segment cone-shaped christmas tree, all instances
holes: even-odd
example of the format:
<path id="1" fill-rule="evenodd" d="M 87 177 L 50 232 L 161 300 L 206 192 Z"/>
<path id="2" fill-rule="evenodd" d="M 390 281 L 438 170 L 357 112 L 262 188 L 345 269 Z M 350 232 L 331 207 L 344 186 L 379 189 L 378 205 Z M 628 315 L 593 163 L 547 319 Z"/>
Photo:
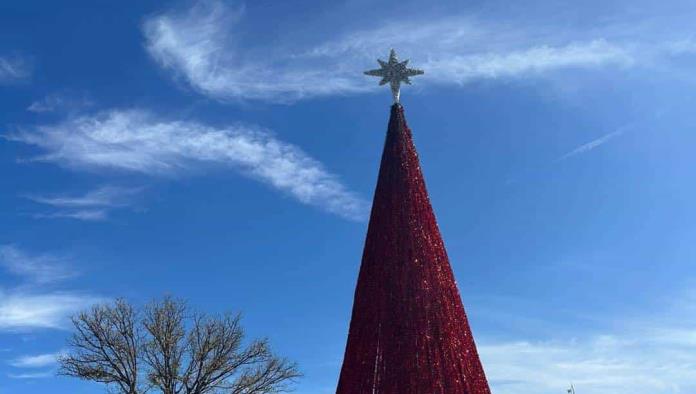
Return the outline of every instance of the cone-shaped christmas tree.
<path id="1" fill-rule="evenodd" d="M 404 115 L 403 107 L 398 104 L 398 87 L 391 113 L 355 296 L 348 340 L 336 394 L 486 394 L 490 392 L 426 189 L 417 154 Z"/>
<path id="2" fill-rule="evenodd" d="M 486 394 L 490 392 L 428 196 L 410 130 L 406 123 L 403 108 L 398 104 L 393 104 L 355 296 L 349 335 L 338 387 L 337 394 Z"/>

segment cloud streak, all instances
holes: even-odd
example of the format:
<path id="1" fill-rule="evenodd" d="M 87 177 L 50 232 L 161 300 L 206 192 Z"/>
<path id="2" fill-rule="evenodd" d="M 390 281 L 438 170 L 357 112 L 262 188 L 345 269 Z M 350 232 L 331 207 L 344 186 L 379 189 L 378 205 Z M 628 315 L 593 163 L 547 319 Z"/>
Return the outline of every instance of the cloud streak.
<path id="1" fill-rule="evenodd" d="M 25 79 L 29 77 L 31 72 L 27 63 L 23 58 L 16 56 L 0 56 L 0 83 L 9 83 Z"/>
<path id="2" fill-rule="evenodd" d="M 54 373 L 50 371 L 46 371 L 44 372 L 21 373 L 19 374 L 8 374 L 8 377 L 14 379 L 37 379 L 50 378 L 54 376 Z"/>
<path id="3" fill-rule="evenodd" d="M 77 275 L 73 270 L 69 269 L 65 261 L 62 259 L 52 255 L 30 255 L 24 252 L 13 245 L 0 245 L 0 266 L 4 267 L 9 272 L 22 277 L 28 278 L 32 283 L 43 284 L 60 281 Z"/>
<path id="4" fill-rule="evenodd" d="M 576 43 L 555 47 L 544 45 L 506 53 L 493 53 L 462 56 L 455 56 L 427 61 L 423 67 L 429 70 L 429 78 L 440 83 L 457 83 L 461 84 L 478 79 L 495 79 L 509 77 L 517 77 L 523 75 L 532 75 L 564 68 L 596 68 L 608 65 L 626 66 L 631 64 L 633 60 L 628 52 L 623 49 L 604 40 L 595 40 L 590 42 Z"/>
<path id="5" fill-rule="evenodd" d="M 545 394 L 564 393 L 572 381 L 578 392 L 589 394 L 619 394 L 690 393 L 696 391 L 696 376 L 693 372 L 696 365 L 696 321 L 694 317 L 694 293 L 690 286 L 670 294 L 665 303 L 647 313 L 618 315 L 612 314 L 608 319 L 593 317 L 596 322 L 605 324 L 609 328 L 591 330 L 587 328 L 577 331 L 572 318 L 545 325 L 551 330 L 539 330 L 536 323 L 525 323 L 525 318 L 520 319 L 518 308 L 510 312 L 517 329 L 545 333 L 534 339 L 517 338 L 508 340 L 479 340 L 479 349 L 493 392 L 500 394 Z"/>
<path id="6" fill-rule="evenodd" d="M 124 188 L 112 186 L 104 186 L 89 192 L 82 196 L 54 196 L 50 197 L 44 196 L 26 196 L 31 200 L 39 203 L 58 207 L 73 208 L 92 207 L 96 206 L 107 207 L 120 207 L 129 205 L 129 202 L 133 195 L 139 193 L 142 189 L 132 188 Z"/>
<path id="7" fill-rule="evenodd" d="M 558 159 L 560 161 L 568 159 L 578 155 L 586 153 L 606 143 L 611 140 L 624 134 L 626 129 L 619 129 L 619 130 L 609 133 L 601 137 L 581 145 L 565 154 Z"/>
<path id="8" fill-rule="evenodd" d="M 60 353 L 52 353 L 48 354 L 45 354 L 29 356 L 23 356 L 11 361 L 9 364 L 14 367 L 19 368 L 38 368 L 51 366 L 56 364 L 59 356 L 62 354 Z"/>
<path id="9" fill-rule="evenodd" d="M 102 300 L 88 295 L 68 292 L 41 293 L 20 291 L 8 292 L 0 291 L 0 331 L 23 331 L 35 329 L 66 329 L 67 317 Z"/>
<path id="10" fill-rule="evenodd" d="M 289 57 L 274 59 L 285 64 L 279 67 L 270 59 L 251 59 L 249 53 L 242 53 L 230 40 L 234 33 L 232 29 L 241 17 L 242 11 L 228 7 L 219 2 L 199 2 L 192 8 L 183 12 L 170 12 L 147 20 L 143 28 L 147 40 L 146 47 L 149 53 L 160 65 L 185 79 L 189 85 L 204 94 L 220 99 L 257 99 L 277 101 L 285 101 L 321 95 L 358 92 L 371 89 L 367 83 L 359 83 L 350 70 L 331 64 L 318 65 L 310 69 L 305 62 L 292 61 Z"/>
<path id="11" fill-rule="evenodd" d="M 72 291 L 58 291 L 46 290 L 54 287 L 59 282 L 76 276 L 76 271 L 70 269 L 64 259 L 53 255 L 45 254 L 29 254 L 12 245 L 1 245 L 0 250 L 0 267 L 24 280 L 12 289 L 7 290 L 0 287 L 0 331 L 28 331 L 36 329 L 62 329 L 66 327 L 67 317 L 89 306 L 102 301 L 99 297 Z"/>
<path id="12" fill-rule="evenodd" d="M 13 140 L 37 146 L 47 152 L 34 160 L 52 162 L 72 168 L 95 171 L 102 170 L 114 170 L 134 172 L 154 176 L 172 176 L 180 172 L 211 164 L 228 166 L 251 178 L 262 182 L 293 197 L 303 203 L 316 206 L 351 220 L 362 220 L 366 217 L 368 204 L 342 184 L 337 177 L 326 170 L 323 165 L 293 145 L 279 140 L 267 131 L 249 126 L 212 127 L 196 122 L 161 119 L 148 112 L 135 110 L 112 110 L 89 116 L 78 117 L 57 124 L 41 126 L 9 136 Z M 77 199 L 40 199 L 44 203 L 80 205 L 105 196 L 97 194 Z"/>
<path id="13" fill-rule="evenodd" d="M 572 380 L 578 390 L 588 394 L 612 393 L 617 394 L 636 394 L 692 392 L 696 387 L 696 376 L 692 373 L 696 362 L 696 344 L 693 340 L 696 330 L 692 329 L 685 334 L 692 339 L 689 343 L 678 336 L 671 337 L 659 332 L 645 332 L 638 335 L 599 335 L 582 340 L 574 339 L 563 341 L 524 341 L 501 343 L 483 343 L 479 348 L 487 373 L 495 392 L 501 394 L 537 393 L 542 394 L 563 392 Z"/>
<path id="14" fill-rule="evenodd" d="M 581 145 L 575 148 L 558 158 L 557 161 L 561 161 L 572 158 L 579 155 L 587 153 L 607 143 L 612 140 L 635 130 L 637 124 L 644 124 L 655 118 L 659 118 L 664 115 L 664 111 L 658 111 L 652 116 L 646 119 L 642 122 L 632 122 L 624 125 L 612 132 L 606 134 L 587 143 Z"/>
<path id="15" fill-rule="evenodd" d="M 244 49 L 234 42 L 239 33 L 235 29 L 243 15 L 241 9 L 228 7 L 219 1 L 198 2 L 188 10 L 174 10 L 148 19 L 144 25 L 147 52 L 163 67 L 172 71 L 200 93 L 222 100 L 237 99 L 257 99 L 275 101 L 290 101 L 309 97 L 366 92 L 376 88 L 360 74 L 362 69 L 372 66 L 376 57 L 384 57 L 389 47 L 403 48 L 406 55 L 414 55 L 426 72 L 422 81 L 443 84 L 461 84 L 474 80 L 519 77 L 569 68 L 596 68 L 608 66 L 622 67 L 632 65 L 634 61 L 631 50 L 600 38 L 576 42 L 552 43 L 519 39 L 523 32 L 508 27 L 490 26 L 465 18 L 434 18 L 429 20 L 391 23 L 379 28 L 354 32 L 317 45 L 288 50 L 279 46 L 260 51 Z M 273 58 L 259 57 L 256 52 L 273 53 Z"/>
<path id="16" fill-rule="evenodd" d="M 106 209 L 82 209 L 81 210 L 67 211 L 60 211 L 48 213 L 36 213 L 31 216 L 37 219 L 71 219 L 90 222 L 98 222 L 107 220 L 110 217 Z"/>
<path id="17" fill-rule="evenodd" d="M 67 218 L 88 221 L 99 221 L 107 219 L 109 210 L 126 207 L 132 204 L 134 197 L 143 190 L 140 188 L 127 188 L 112 186 L 102 186 L 81 196 L 67 195 L 55 195 L 51 196 L 29 195 L 25 197 L 30 200 L 40 204 L 47 205 L 61 209 L 55 212 L 34 214 L 33 216 L 39 218 Z"/>
<path id="18" fill-rule="evenodd" d="M 55 93 L 47 95 L 41 99 L 33 102 L 27 109 L 27 111 L 37 113 L 46 113 L 67 110 L 71 110 L 93 106 L 95 104 L 83 94 L 73 98 L 73 95 Z"/>

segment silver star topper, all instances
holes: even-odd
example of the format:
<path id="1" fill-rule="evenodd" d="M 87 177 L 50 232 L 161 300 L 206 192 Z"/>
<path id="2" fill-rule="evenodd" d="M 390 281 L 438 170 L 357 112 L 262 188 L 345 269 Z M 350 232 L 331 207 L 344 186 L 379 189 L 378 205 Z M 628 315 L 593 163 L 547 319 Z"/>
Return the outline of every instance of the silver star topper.
<path id="1" fill-rule="evenodd" d="M 395 50 L 391 49 L 388 61 L 377 60 L 381 67 L 380 69 L 369 70 L 364 72 L 365 75 L 383 77 L 379 84 L 381 86 L 389 82 L 395 104 L 399 103 L 400 93 L 400 85 L 402 82 L 410 85 L 411 82 L 409 77 L 424 74 L 423 70 L 407 68 L 408 60 L 399 63 Z"/>

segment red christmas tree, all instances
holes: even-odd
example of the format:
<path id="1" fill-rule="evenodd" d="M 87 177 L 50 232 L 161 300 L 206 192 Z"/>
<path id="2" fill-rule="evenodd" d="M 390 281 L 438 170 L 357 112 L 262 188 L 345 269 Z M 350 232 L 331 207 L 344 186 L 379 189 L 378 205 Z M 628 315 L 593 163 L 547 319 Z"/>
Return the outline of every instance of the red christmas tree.
<path id="1" fill-rule="evenodd" d="M 402 106 L 397 103 L 392 108 L 355 296 L 347 346 L 336 394 L 491 394 L 429 199 L 411 133 L 406 123 Z"/>

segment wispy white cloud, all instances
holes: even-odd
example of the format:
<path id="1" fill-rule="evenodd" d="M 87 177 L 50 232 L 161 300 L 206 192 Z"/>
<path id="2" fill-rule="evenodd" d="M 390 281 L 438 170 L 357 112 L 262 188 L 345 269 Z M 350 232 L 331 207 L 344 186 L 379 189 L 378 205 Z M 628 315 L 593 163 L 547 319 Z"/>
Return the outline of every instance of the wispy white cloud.
<path id="1" fill-rule="evenodd" d="M 370 89 L 366 83 L 359 83 L 349 70 L 337 64 L 308 68 L 306 62 L 293 62 L 289 56 L 272 59 L 268 57 L 253 59 L 251 53 L 245 53 L 233 44 L 234 27 L 242 13 L 242 9 L 228 7 L 219 1 L 198 2 L 193 8 L 182 12 L 171 12 L 151 18 L 144 25 L 148 52 L 159 64 L 181 76 L 193 87 L 203 93 L 221 99 L 265 99 L 280 101 L 327 94 L 356 92 Z"/>
<path id="2" fill-rule="evenodd" d="M 70 268 L 65 259 L 52 255 L 30 255 L 13 245 L 0 245 L 0 265 L 11 273 L 28 278 L 31 282 L 41 284 L 55 282 L 75 276 L 76 272 Z"/>
<path id="3" fill-rule="evenodd" d="M 696 325 L 693 290 L 688 289 L 671 294 L 656 308 L 636 314 L 613 314 L 609 319 L 597 317 L 593 319 L 605 328 L 576 330 L 572 318 L 560 325 L 548 323 L 552 330 L 536 330 L 536 322 L 526 327 L 525 320 L 515 318 L 522 313 L 518 310 L 511 312 L 512 318 L 518 325 L 515 329 L 544 333 L 532 339 L 493 340 L 480 337 L 478 349 L 494 392 L 501 394 L 551 394 L 564 392 L 572 381 L 578 392 L 589 394 L 623 394 L 690 393 L 696 391 L 696 376 L 693 372 L 696 367 Z"/>
<path id="4" fill-rule="evenodd" d="M 68 208 L 101 207 L 120 207 L 129 205 L 132 197 L 141 191 L 141 188 L 127 188 L 112 186 L 104 186 L 88 192 L 81 196 L 44 196 L 30 195 L 26 197 L 38 203 L 59 207 Z"/>
<path id="5" fill-rule="evenodd" d="M 77 210 L 69 210 L 45 213 L 35 213 L 31 215 L 33 218 L 40 219 L 71 219 L 92 222 L 98 222 L 107 220 L 109 216 L 107 209 L 79 209 Z"/>
<path id="6" fill-rule="evenodd" d="M 39 113 L 50 112 L 54 111 L 58 107 L 62 105 L 63 101 L 62 97 L 54 96 L 47 96 L 42 99 L 32 102 L 28 108 L 27 106 L 27 111 Z"/>
<path id="7" fill-rule="evenodd" d="M 563 392 L 572 381 L 580 392 L 591 394 L 611 393 L 624 394 L 680 393 L 693 392 L 696 388 L 696 377 L 693 373 L 696 362 L 696 343 L 682 341 L 677 337 L 667 337 L 658 332 L 645 332 L 638 335 L 600 335 L 584 339 L 574 339 L 563 341 L 525 341 L 501 343 L 484 343 L 479 348 L 493 391 L 500 394 L 549 394 Z M 696 335 L 694 328 L 687 332 L 690 339 Z"/>
<path id="8" fill-rule="evenodd" d="M 24 79 L 30 76 L 31 72 L 28 62 L 24 58 L 17 56 L 0 56 L 0 83 L 5 83 L 12 82 Z"/>
<path id="9" fill-rule="evenodd" d="M 581 145 L 565 154 L 558 159 L 560 160 L 564 160 L 581 154 L 586 153 L 604 144 L 611 140 L 624 134 L 626 129 L 620 129 L 613 132 L 604 135 L 598 138 L 587 143 Z"/>
<path id="10" fill-rule="evenodd" d="M 531 75 L 564 68 L 592 68 L 610 65 L 626 66 L 634 62 L 631 56 L 624 48 L 611 44 L 605 40 L 595 40 L 590 42 L 574 43 L 556 47 L 544 45 L 505 53 L 493 53 L 446 57 L 427 61 L 423 67 L 429 70 L 428 77 L 441 83 L 464 83 L 477 79 L 492 79 L 525 75 Z"/>
<path id="11" fill-rule="evenodd" d="M 58 358 L 62 353 L 58 352 L 59 353 L 41 354 L 39 355 L 23 356 L 13 360 L 8 363 L 12 366 L 18 368 L 38 368 L 51 366 L 57 364 Z"/>
<path id="12" fill-rule="evenodd" d="M 60 292 L 48 293 L 17 291 L 0 291 L 0 331 L 22 331 L 34 329 L 66 329 L 67 317 L 100 301 L 100 299 L 87 294 L 82 294 L 70 292 Z"/>
<path id="13" fill-rule="evenodd" d="M 61 123 L 37 127 L 33 130 L 16 133 L 8 138 L 37 146 L 45 150 L 46 154 L 35 159 L 87 170 L 120 170 L 152 175 L 173 175 L 180 171 L 193 169 L 200 165 L 215 164 L 233 167 L 245 175 L 263 182 L 294 197 L 301 202 L 319 207 L 348 219 L 361 220 L 366 217 L 368 204 L 344 186 L 337 177 L 326 170 L 323 165 L 309 156 L 297 147 L 279 140 L 267 131 L 248 126 L 213 127 L 190 121 L 174 121 L 159 118 L 148 112 L 134 110 L 120 111 L 115 110 L 71 119 Z M 55 203 L 84 203 L 84 198 L 80 200 L 71 199 L 51 200 Z M 100 196 L 89 196 L 92 200 Z"/>
<path id="14" fill-rule="evenodd" d="M 78 95 L 67 93 L 53 93 L 31 103 L 29 107 L 27 107 L 27 111 L 38 113 L 44 113 L 62 110 L 74 110 L 93 106 L 93 102 L 84 95 L 85 94 Z"/>
<path id="15" fill-rule="evenodd" d="M 27 331 L 35 329 L 60 329 L 66 327 L 67 317 L 103 299 L 86 293 L 71 291 L 59 291 L 51 290 L 61 281 L 73 277 L 77 274 L 75 270 L 70 268 L 65 259 L 56 255 L 27 253 L 12 245 L 1 245 L 0 250 L 0 267 L 22 279 L 13 288 L 7 289 L 0 288 L 0 331 Z"/>
<path id="16" fill-rule="evenodd" d="M 55 375 L 54 372 L 50 371 L 43 371 L 45 372 L 40 372 L 24 373 L 14 374 L 12 373 L 8 374 L 8 377 L 14 379 L 40 379 L 53 377 Z"/>
<path id="17" fill-rule="evenodd" d="M 35 202 L 61 209 L 57 212 L 41 213 L 34 214 L 33 216 L 39 218 L 68 218 L 89 221 L 98 221 L 107 219 L 109 210 L 117 208 L 127 207 L 133 203 L 135 196 L 141 192 L 143 188 L 128 188 L 113 186 L 102 186 L 81 196 L 67 195 L 55 195 L 51 196 L 29 195 L 25 197 Z"/>
<path id="18" fill-rule="evenodd" d="M 322 95 L 363 92 L 373 89 L 373 83 L 360 74 L 362 69 L 373 65 L 375 57 L 383 57 L 390 47 L 403 49 L 405 55 L 412 56 L 427 71 L 422 80 L 426 82 L 463 84 L 472 80 L 527 76 L 568 68 L 595 68 L 607 66 L 624 67 L 634 64 L 634 55 L 630 46 L 613 43 L 602 37 L 565 42 L 551 38 L 544 41 L 513 26 L 493 26 L 467 18 L 436 18 L 391 22 L 378 28 L 352 32 L 325 42 L 300 48 L 271 47 L 264 50 L 243 48 L 235 43 L 239 33 L 234 30 L 243 14 L 242 9 L 227 7 L 222 2 L 204 1 L 187 10 L 172 11 L 150 18 L 144 25 L 147 50 L 156 61 L 185 79 L 190 85 L 204 94 L 220 99 L 259 99 L 283 101 Z M 259 52 L 274 56 L 257 56 Z"/>
<path id="19" fill-rule="evenodd" d="M 665 111 L 660 110 L 645 118 L 640 122 L 632 122 L 624 125 L 609 133 L 603 135 L 589 142 L 582 144 L 561 156 L 557 161 L 561 161 L 583 154 L 587 153 L 605 144 L 614 139 L 622 136 L 628 133 L 635 131 L 637 124 L 645 124 L 652 120 L 660 118 L 664 115 Z"/>

